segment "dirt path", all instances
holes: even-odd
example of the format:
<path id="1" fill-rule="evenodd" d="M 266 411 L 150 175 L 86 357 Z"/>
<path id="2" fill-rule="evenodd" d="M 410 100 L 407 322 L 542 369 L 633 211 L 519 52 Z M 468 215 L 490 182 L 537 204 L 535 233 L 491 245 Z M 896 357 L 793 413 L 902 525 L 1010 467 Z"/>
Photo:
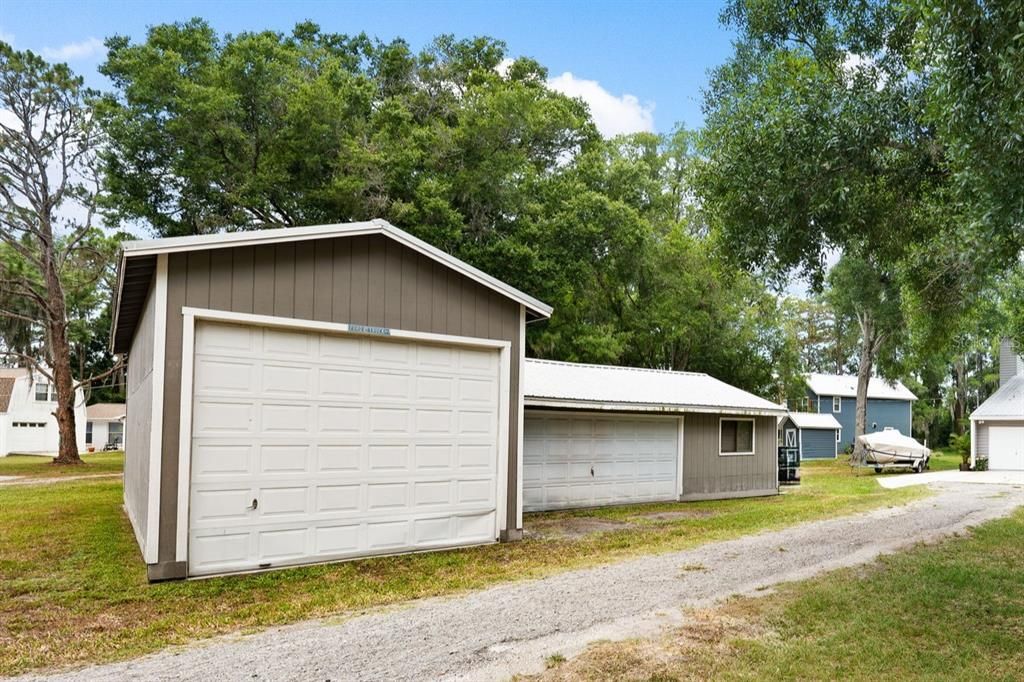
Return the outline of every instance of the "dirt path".
<path id="1" fill-rule="evenodd" d="M 442 679 L 493 680 L 542 669 L 546 657 L 555 653 L 571 656 L 595 639 L 614 639 L 655 634 L 660 628 L 682 622 L 685 608 L 704 605 L 737 593 L 755 593 L 777 583 L 804 578 L 826 570 L 868 561 L 920 541 L 931 541 L 1007 514 L 1024 503 L 1024 488 L 1007 486 L 944 484 L 933 497 L 902 507 L 800 525 L 674 553 L 644 557 L 597 568 L 569 572 L 540 580 L 506 584 L 459 597 L 418 601 L 404 608 L 376 611 L 344 622 L 314 621 L 271 630 L 254 635 L 220 639 L 131 661 L 65 673 L 54 679 L 79 680 L 294 680 L 399 680 Z"/>

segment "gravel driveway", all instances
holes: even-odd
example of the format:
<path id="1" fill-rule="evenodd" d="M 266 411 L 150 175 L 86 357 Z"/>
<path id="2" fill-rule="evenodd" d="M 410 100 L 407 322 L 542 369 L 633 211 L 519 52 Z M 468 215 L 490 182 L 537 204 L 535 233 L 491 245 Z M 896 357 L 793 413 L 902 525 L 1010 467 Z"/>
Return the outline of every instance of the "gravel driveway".
<path id="1" fill-rule="evenodd" d="M 947 484 L 938 485 L 936 495 L 903 507 L 805 524 L 676 553 L 649 556 L 592 569 L 574 571 L 540 580 L 506 584 L 458 597 L 423 600 L 402 608 L 383 609 L 344 622 L 314 621 L 270 630 L 254 635 L 218 639 L 132 661 L 69 672 L 51 679 L 80 680 L 276 680 L 345 680 L 500 679 L 514 673 L 541 670 L 545 658 L 555 652 L 571 657 L 591 640 L 653 635 L 662 627 L 679 623 L 685 616 L 682 609 L 706 604 L 733 594 L 755 592 L 776 583 L 807 577 L 822 571 L 871 560 L 880 554 L 961 531 L 971 526 L 1007 514 L 1024 503 L 1024 489 L 1018 486 Z"/>

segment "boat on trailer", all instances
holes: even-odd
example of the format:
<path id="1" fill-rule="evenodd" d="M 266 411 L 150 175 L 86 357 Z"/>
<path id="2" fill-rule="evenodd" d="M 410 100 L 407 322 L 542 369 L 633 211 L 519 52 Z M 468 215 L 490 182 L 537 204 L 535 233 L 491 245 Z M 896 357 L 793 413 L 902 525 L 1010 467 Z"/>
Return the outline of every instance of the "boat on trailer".
<path id="1" fill-rule="evenodd" d="M 930 459 L 931 450 L 912 438 L 893 428 L 886 428 L 885 430 L 860 436 L 856 439 L 861 446 L 859 458 L 855 447 L 855 453 L 851 458 L 851 465 L 870 467 L 880 474 L 884 469 L 906 468 L 916 472 L 924 471 Z"/>

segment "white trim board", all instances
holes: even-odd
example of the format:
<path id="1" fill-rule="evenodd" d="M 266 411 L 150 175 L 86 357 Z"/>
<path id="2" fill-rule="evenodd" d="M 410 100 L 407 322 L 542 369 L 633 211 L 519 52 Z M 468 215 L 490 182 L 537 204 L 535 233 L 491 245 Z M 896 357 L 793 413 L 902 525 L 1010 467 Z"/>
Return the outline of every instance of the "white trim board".
<path id="1" fill-rule="evenodd" d="M 162 475 L 163 426 L 164 412 L 164 390 L 166 355 L 166 336 L 168 301 L 168 255 L 157 255 L 156 269 L 154 282 L 153 357 L 149 455 L 146 540 L 143 551 L 144 559 L 147 564 L 155 564 L 159 561 L 160 495 Z"/>
<path id="2" fill-rule="evenodd" d="M 149 255 L 279 243 L 337 237 L 382 234 L 444 265 L 525 306 L 542 317 L 551 317 L 552 307 L 408 233 L 383 220 L 375 219 L 370 221 L 348 223 L 234 232 L 150 240 L 127 241 L 122 244 L 121 265 L 117 290 L 121 290 L 121 274 L 126 258 Z"/>
<path id="3" fill-rule="evenodd" d="M 192 398 L 194 375 L 195 329 L 197 321 L 207 321 L 345 335 L 354 335 L 396 340 L 484 348 L 499 351 L 499 410 L 500 420 L 497 437 L 498 469 L 497 475 L 495 541 L 500 540 L 500 531 L 508 525 L 508 479 L 510 395 L 511 341 L 486 339 L 390 329 L 387 335 L 368 332 L 366 326 L 324 322 L 187 307 L 183 307 L 182 362 L 178 464 L 177 509 L 175 561 L 188 562 L 188 543 L 192 415 Z"/>

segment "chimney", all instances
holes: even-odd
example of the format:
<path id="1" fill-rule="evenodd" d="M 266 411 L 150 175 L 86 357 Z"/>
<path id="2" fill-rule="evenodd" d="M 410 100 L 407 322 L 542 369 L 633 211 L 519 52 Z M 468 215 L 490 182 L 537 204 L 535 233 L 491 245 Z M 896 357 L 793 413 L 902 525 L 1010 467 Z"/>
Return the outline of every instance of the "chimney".
<path id="1" fill-rule="evenodd" d="M 1013 342 L 1009 339 L 1003 338 L 1000 344 L 999 371 L 1000 375 L 1000 386 L 1002 386 L 1015 376 L 1024 375 L 1024 358 L 1016 354 Z"/>

